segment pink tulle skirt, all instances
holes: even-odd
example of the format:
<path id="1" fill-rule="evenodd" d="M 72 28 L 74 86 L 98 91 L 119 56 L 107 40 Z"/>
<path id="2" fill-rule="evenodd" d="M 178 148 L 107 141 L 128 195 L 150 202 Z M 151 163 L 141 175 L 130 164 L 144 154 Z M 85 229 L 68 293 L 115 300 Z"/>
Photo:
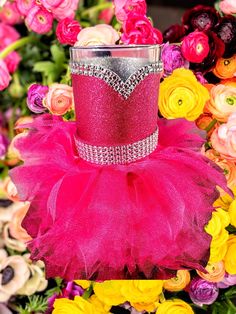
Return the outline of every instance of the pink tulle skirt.
<path id="1" fill-rule="evenodd" d="M 214 202 L 218 196 L 216 185 L 226 188 L 225 179 L 219 168 L 201 155 L 200 150 L 203 140 L 197 133 L 193 124 L 183 120 L 166 121 L 161 119 L 158 123 L 160 136 L 158 147 L 152 154 L 142 160 L 126 165 L 103 166 L 91 164 L 80 159 L 75 148 L 74 137 L 76 129 L 75 122 L 63 122 L 60 118 L 44 115 L 35 120 L 29 127 L 30 131 L 28 135 L 19 139 L 16 145 L 20 152 L 24 163 L 11 171 L 11 176 L 17 187 L 21 200 L 31 202 L 30 208 L 23 222 L 23 226 L 33 238 L 28 244 L 32 260 L 43 260 L 46 265 L 47 277 L 59 276 L 68 280 L 77 279 L 90 279 L 99 280 L 112 279 L 149 278 L 154 279 L 172 277 L 177 269 L 197 269 L 202 271 L 208 260 L 211 238 L 203 229 L 211 218 Z"/>

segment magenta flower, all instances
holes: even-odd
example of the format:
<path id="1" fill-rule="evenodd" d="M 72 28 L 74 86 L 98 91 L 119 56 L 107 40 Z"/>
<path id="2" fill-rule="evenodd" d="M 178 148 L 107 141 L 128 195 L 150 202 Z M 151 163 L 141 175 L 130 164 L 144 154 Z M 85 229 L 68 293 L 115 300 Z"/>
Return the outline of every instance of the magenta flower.
<path id="1" fill-rule="evenodd" d="M 25 17 L 33 6 L 35 5 L 35 0 L 30 0 L 24 1 L 20 0 L 16 0 L 16 5 L 18 10 L 23 17 Z"/>
<path id="2" fill-rule="evenodd" d="M 38 114 L 43 112 L 47 109 L 43 106 L 43 99 L 46 95 L 48 91 L 48 88 L 49 87 L 38 84 L 33 84 L 29 87 L 27 97 L 27 105 L 29 109 L 33 112 Z"/>
<path id="3" fill-rule="evenodd" d="M 2 60 L 0 58 L 0 91 L 1 91 L 7 88 L 9 84 L 10 83 L 11 77 L 8 70 L 6 63 Z"/>
<path id="4" fill-rule="evenodd" d="M 123 33 L 121 37 L 122 42 L 126 44 L 161 44 L 163 40 L 163 38 L 161 32 L 153 27 L 149 19 L 145 16 L 138 14 L 134 13 L 130 13 L 127 18 L 123 25 Z"/>
<path id="5" fill-rule="evenodd" d="M 13 2 L 7 1 L 3 7 L 1 8 L 0 9 L 0 20 L 5 23 L 11 25 L 13 25 L 18 24 L 22 22 L 22 19 L 19 11 L 17 7 L 15 2 Z"/>
<path id="6" fill-rule="evenodd" d="M 219 290 L 216 283 L 210 282 L 207 281 L 199 277 L 195 277 L 191 282 L 189 288 L 189 295 L 192 301 L 197 305 L 201 306 L 205 304 L 208 305 L 214 303 L 218 296 L 219 292 Z"/>
<path id="7" fill-rule="evenodd" d="M 82 28 L 79 23 L 79 22 L 70 18 L 68 18 L 61 20 L 58 24 L 56 30 L 56 34 L 58 41 L 62 44 L 74 45 L 77 40 L 77 37 Z"/>
<path id="8" fill-rule="evenodd" d="M 5 135 L 4 135 L 0 133 L 0 159 L 3 159 L 4 158 L 7 151 L 8 146 L 9 142 Z"/>
<path id="9" fill-rule="evenodd" d="M 9 73 L 11 73 L 11 74 L 15 72 L 16 71 L 21 60 L 21 58 L 19 54 L 15 51 L 14 51 L 10 53 L 4 60 L 7 66 Z"/>
<path id="10" fill-rule="evenodd" d="M 59 21 L 64 19 L 68 17 L 73 19 L 75 15 L 75 12 L 78 6 L 79 2 L 79 0 L 41 0 L 42 5 L 49 11 L 52 12 L 54 18 L 58 20 Z"/>
<path id="11" fill-rule="evenodd" d="M 9 25 L 0 22 L 0 49 L 3 49 L 15 41 L 20 38 L 20 34 L 15 30 L 15 28 Z"/>
<path id="12" fill-rule="evenodd" d="M 210 49 L 208 41 L 208 37 L 205 33 L 196 31 L 191 33 L 185 37 L 184 38 L 182 42 L 181 49 L 183 56 L 189 61 L 193 63 L 200 63 L 206 58 L 208 54 Z"/>
<path id="13" fill-rule="evenodd" d="M 26 17 L 25 21 L 28 28 L 35 32 L 39 34 L 44 34 L 49 32 L 52 28 L 53 21 L 53 17 L 52 13 L 47 10 L 42 6 L 38 5 L 34 5 L 29 11 Z"/>
<path id="14" fill-rule="evenodd" d="M 185 68 L 189 68 L 189 62 L 183 57 L 180 46 L 176 45 L 171 45 L 167 43 L 168 44 L 165 44 L 163 49 L 162 52 L 162 60 L 164 64 L 164 76 L 169 76 L 175 69 L 184 67 Z"/>
<path id="15" fill-rule="evenodd" d="M 217 287 L 221 289 L 225 289 L 231 286 L 232 286 L 236 285 L 236 275 L 231 275 L 227 273 L 226 273 L 223 280 L 222 281 L 217 283 Z"/>

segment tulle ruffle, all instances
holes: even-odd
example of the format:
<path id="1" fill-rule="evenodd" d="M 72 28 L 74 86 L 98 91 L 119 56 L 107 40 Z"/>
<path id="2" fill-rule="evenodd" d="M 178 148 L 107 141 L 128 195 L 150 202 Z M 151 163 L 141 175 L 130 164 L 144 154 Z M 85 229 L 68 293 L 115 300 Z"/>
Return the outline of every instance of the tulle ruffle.
<path id="1" fill-rule="evenodd" d="M 74 142 L 76 127 L 73 122 L 64 122 L 59 118 L 48 115 L 43 115 L 31 124 L 29 134 L 19 139 L 16 144 L 25 163 L 11 171 L 11 176 L 18 189 L 21 200 L 31 202 L 30 208 L 23 222 L 23 226 L 33 238 L 28 244 L 32 259 L 45 261 L 48 278 L 58 276 L 68 280 L 77 279 L 95 279 L 100 280 L 111 279 L 166 278 L 172 276 L 177 269 L 197 269 L 202 271 L 208 260 L 211 237 L 204 231 L 204 227 L 210 219 L 213 211 L 212 205 L 218 196 L 216 185 L 226 188 L 224 177 L 218 167 L 214 165 L 200 154 L 200 148 L 203 142 L 192 123 L 183 120 L 159 121 L 159 144 L 155 152 L 144 159 L 128 165 L 99 166 L 85 162 L 78 157 Z"/>

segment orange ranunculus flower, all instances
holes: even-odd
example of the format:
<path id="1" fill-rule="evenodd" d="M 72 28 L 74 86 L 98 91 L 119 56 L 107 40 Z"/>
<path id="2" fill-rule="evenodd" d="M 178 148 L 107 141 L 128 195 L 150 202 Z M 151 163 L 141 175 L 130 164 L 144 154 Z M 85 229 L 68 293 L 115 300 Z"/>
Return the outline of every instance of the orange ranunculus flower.
<path id="1" fill-rule="evenodd" d="M 234 78 L 232 77 L 236 76 L 236 55 L 235 55 L 230 58 L 219 58 L 217 62 L 214 70 L 213 71 L 214 74 L 218 77 L 222 79 Z"/>
<path id="2" fill-rule="evenodd" d="M 206 104 L 206 109 L 210 111 L 212 113 L 213 117 L 222 122 L 226 122 L 228 118 L 232 113 L 236 112 L 236 90 L 234 87 L 221 84 L 219 84 L 212 88 L 210 92 L 210 96 L 211 96 L 210 100 Z"/>
<path id="3" fill-rule="evenodd" d="M 188 270 L 178 270 L 177 273 L 176 277 L 164 281 L 164 288 L 169 291 L 174 292 L 180 291 L 184 289 L 189 283 L 191 279 L 190 274 Z"/>
<path id="4" fill-rule="evenodd" d="M 21 225 L 22 222 L 29 208 L 30 204 L 29 202 L 25 202 L 24 204 L 23 202 L 18 204 L 23 206 L 19 206 L 19 209 L 14 213 L 11 221 L 9 224 L 9 230 L 12 237 L 23 242 L 26 242 L 31 240 L 31 238 L 26 231 Z"/>
<path id="5" fill-rule="evenodd" d="M 208 263 L 208 265 L 206 267 L 207 273 L 204 273 L 197 270 L 198 275 L 202 278 L 210 282 L 219 282 L 223 280 L 225 273 L 224 263 L 221 260 L 220 262 L 212 263 Z"/>
<path id="6" fill-rule="evenodd" d="M 221 80 L 220 84 L 227 85 L 225 86 L 230 86 L 236 88 L 236 77 L 233 78 Z"/>
<path id="7" fill-rule="evenodd" d="M 160 85 L 159 108 L 161 113 L 165 118 L 169 119 L 184 118 L 188 120 L 193 121 L 197 119 L 203 111 L 206 101 L 210 98 L 208 90 L 202 84 L 198 82 L 195 76 L 192 71 L 182 68 L 173 71 L 172 75 L 164 79 L 164 80 Z"/>

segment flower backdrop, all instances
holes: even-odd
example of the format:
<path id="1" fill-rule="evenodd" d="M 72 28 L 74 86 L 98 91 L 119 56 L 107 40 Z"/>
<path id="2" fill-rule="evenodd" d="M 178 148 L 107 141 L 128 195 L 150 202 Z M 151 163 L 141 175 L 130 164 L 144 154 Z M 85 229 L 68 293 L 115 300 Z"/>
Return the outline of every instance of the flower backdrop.
<path id="1" fill-rule="evenodd" d="M 206 272 L 179 270 L 176 277 L 168 280 L 137 280 L 94 282 L 79 280 L 72 282 L 66 282 L 59 278 L 45 280 L 43 262 L 32 262 L 26 248 L 26 243 L 31 238 L 20 225 L 30 204 L 20 202 L 14 185 L 7 174 L 10 169 L 21 162 L 21 157 L 14 145 L 15 139 L 26 135 L 27 129 L 24 125 L 33 120 L 36 116 L 46 112 L 60 116 L 67 120 L 74 120 L 74 108 L 70 74 L 68 67 L 69 53 L 68 47 L 73 45 L 80 46 L 123 43 L 128 44 L 159 44 L 164 43 L 162 57 L 164 65 L 159 101 L 160 117 L 167 119 L 185 118 L 196 123 L 200 130 L 205 130 L 205 144 L 202 148 L 202 154 L 217 164 L 224 171 L 229 187 L 236 196 L 236 6 L 235 0 L 224 0 L 216 3 L 215 8 L 199 5 L 187 11 L 183 16 L 180 24 L 172 25 L 162 33 L 154 27 L 151 19 L 146 16 L 147 6 L 144 0 L 87 1 L 86 5 L 82 0 L 47 0 L 17 0 L 13 1 L 0 1 L 0 107 L 0 269 L 0 313 L 55 313 L 155 313 L 159 314 L 184 313 L 236 313 L 236 199 L 222 191 L 206 230 L 212 237 L 209 262 L 206 268 Z"/>

